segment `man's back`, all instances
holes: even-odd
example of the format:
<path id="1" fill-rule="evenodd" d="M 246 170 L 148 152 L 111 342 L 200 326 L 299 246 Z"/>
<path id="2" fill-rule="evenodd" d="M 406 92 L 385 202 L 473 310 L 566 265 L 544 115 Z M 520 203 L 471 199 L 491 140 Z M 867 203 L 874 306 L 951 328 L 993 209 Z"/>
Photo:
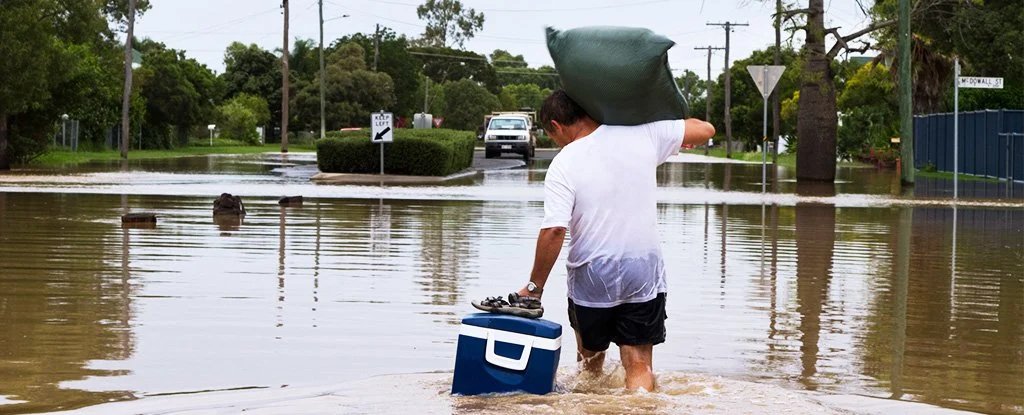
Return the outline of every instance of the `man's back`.
<path id="1" fill-rule="evenodd" d="M 542 227 L 561 226 L 568 228 L 571 238 L 568 262 L 569 274 L 569 296 L 579 305 L 594 307 L 609 307 L 624 303 L 637 303 L 649 301 L 666 290 L 663 265 L 657 236 L 656 183 L 656 167 L 677 152 L 682 142 L 684 121 L 663 121 L 639 126 L 602 126 L 589 135 L 566 146 L 550 165 L 545 183 L 545 219 Z"/>

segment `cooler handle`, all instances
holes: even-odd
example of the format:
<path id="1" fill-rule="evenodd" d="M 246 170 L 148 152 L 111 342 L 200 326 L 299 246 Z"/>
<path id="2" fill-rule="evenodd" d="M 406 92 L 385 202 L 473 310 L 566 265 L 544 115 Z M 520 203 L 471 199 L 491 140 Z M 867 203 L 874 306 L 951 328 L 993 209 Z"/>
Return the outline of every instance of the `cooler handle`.
<path id="1" fill-rule="evenodd" d="M 511 333 L 502 331 L 488 330 L 486 345 L 485 360 L 489 363 L 508 369 L 518 371 L 524 370 L 527 366 L 534 342 L 533 337 L 516 333 Z M 495 341 L 523 346 L 523 350 L 519 359 L 512 359 L 495 354 Z"/>

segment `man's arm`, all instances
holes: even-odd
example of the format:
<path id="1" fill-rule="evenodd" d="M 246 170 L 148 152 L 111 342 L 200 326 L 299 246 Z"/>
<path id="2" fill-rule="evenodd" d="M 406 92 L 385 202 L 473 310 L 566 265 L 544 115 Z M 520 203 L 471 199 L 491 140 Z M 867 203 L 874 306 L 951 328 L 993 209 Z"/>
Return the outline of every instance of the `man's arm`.
<path id="1" fill-rule="evenodd" d="M 530 293 L 525 286 L 517 294 L 524 296 L 540 297 L 550 273 L 560 253 L 565 239 L 566 229 L 562 227 L 552 227 L 543 229 L 539 233 L 537 241 L 534 265 L 531 274 L 530 281 L 537 285 L 539 292 Z"/>
<path id="2" fill-rule="evenodd" d="M 704 145 L 709 139 L 713 137 L 715 133 L 715 129 L 713 125 L 698 119 L 691 118 L 685 120 L 685 125 L 683 141 L 683 145 Z"/>

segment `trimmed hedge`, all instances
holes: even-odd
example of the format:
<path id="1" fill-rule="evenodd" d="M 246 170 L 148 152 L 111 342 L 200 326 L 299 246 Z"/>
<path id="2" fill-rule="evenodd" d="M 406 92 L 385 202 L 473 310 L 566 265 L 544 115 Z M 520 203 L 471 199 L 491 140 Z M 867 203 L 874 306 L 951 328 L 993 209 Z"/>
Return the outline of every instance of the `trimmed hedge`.
<path id="1" fill-rule="evenodd" d="M 395 129 L 394 134 L 394 142 L 385 144 L 385 173 L 389 174 L 427 176 L 446 176 L 469 168 L 473 162 L 476 136 L 471 132 L 441 129 Z M 330 132 L 325 139 L 317 142 L 317 158 L 320 171 L 331 173 L 380 173 L 380 144 L 371 143 L 369 129 L 363 129 L 358 131 Z"/>

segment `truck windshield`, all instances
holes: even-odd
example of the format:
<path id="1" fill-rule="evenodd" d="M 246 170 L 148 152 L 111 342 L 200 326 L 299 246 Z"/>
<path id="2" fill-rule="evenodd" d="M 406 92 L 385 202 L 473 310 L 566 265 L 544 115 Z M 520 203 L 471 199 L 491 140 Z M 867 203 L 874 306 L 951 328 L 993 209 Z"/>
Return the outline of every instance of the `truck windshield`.
<path id="1" fill-rule="evenodd" d="M 493 130 L 527 130 L 526 122 L 521 119 L 492 119 L 488 129 Z"/>

